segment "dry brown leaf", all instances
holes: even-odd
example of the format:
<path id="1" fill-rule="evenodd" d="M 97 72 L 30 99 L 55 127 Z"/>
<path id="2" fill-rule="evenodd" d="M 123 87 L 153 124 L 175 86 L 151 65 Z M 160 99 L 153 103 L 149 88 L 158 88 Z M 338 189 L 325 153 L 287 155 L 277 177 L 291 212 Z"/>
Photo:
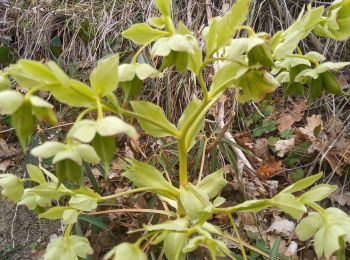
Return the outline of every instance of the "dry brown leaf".
<path id="1" fill-rule="evenodd" d="M 270 156 L 268 146 L 268 142 L 267 138 L 261 138 L 256 140 L 254 146 L 253 151 L 256 156 L 264 160 L 268 160 L 269 156 Z"/>
<path id="2" fill-rule="evenodd" d="M 276 121 L 279 123 L 278 128 L 279 131 L 282 132 L 286 130 L 291 128 L 295 121 L 295 119 L 291 116 L 293 115 L 287 114 L 281 114 L 280 118 Z"/>
<path id="3" fill-rule="evenodd" d="M 295 122 L 298 122 L 302 120 L 304 113 L 305 109 L 307 106 L 307 104 L 305 100 L 303 99 L 296 103 L 293 103 L 293 108 L 290 114 L 293 118 Z"/>
<path id="4" fill-rule="evenodd" d="M 0 138 L 0 171 L 4 172 L 7 170 L 11 163 L 11 159 L 8 159 L 2 160 L 1 155 L 8 155 L 12 153 L 16 152 L 16 149 L 12 147 L 9 147 L 4 139 Z"/>
<path id="5" fill-rule="evenodd" d="M 339 205 L 343 206 L 348 205 L 346 206 L 350 206 L 350 192 L 341 192 L 341 190 L 340 190 L 337 192 L 332 194 L 330 197 L 333 202 L 336 201 Z"/>
<path id="6" fill-rule="evenodd" d="M 282 166 L 282 161 L 277 161 L 273 162 L 268 162 L 261 165 L 257 170 L 257 176 L 261 179 L 265 180 L 270 178 L 272 177 L 283 169 Z"/>
<path id="7" fill-rule="evenodd" d="M 269 228 L 268 231 L 275 233 L 275 234 L 280 235 L 286 238 L 292 238 L 294 235 L 295 223 L 289 220 L 275 216 L 275 219 Z"/>
<path id="8" fill-rule="evenodd" d="M 307 118 L 307 123 L 305 127 L 300 127 L 299 130 L 302 133 L 306 136 L 312 141 L 316 140 L 314 133 L 315 128 L 319 127 L 323 128 L 323 120 L 322 120 L 320 115 L 312 115 L 312 116 Z"/>
<path id="9" fill-rule="evenodd" d="M 286 153 L 288 153 L 295 145 L 295 139 L 293 136 L 293 138 L 286 140 L 278 140 L 275 144 L 275 148 L 277 152 L 277 156 L 282 157 L 284 157 Z"/>

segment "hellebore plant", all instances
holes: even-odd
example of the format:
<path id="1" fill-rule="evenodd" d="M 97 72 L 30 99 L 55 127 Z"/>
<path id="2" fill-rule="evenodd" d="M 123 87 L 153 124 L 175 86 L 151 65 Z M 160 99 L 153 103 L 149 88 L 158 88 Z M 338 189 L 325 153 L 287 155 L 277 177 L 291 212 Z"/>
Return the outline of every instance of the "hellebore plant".
<path id="1" fill-rule="evenodd" d="M 63 142 L 47 141 L 31 150 L 31 154 L 42 159 L 51 158 L 55 168 L 54 175 L 41 166 L 27 165 L 28 177 L 20 179 L 10 174 L 0 175 L 0 184 L 3 194 L 9 199 L 39 213 L 39 218 L 62 219 L 66 227 L 63 236 L 51 241 L 46 250 L 45 259 L 73 259 L 84 258 L 94 252 L 87 239 L 73 234 L 71 230 L 81 214 L 97 211 L 99 203 L 135 193 L 148 192 L 156 194 L 161 201 L 168 205 L 169 210 L 148 210 L 156 214 L 165 214 L 170 220 L 154 225 L 145 225 L 135 232 L 140 232 L 140 238 L 134 243 L 122 243 L 114 247 L 105 257 L 113 259 L 147 259 L 147 254 L 140 248 L 146 239 L 155 244 L 161 244 L 167 259 L 186 259 L 186 254 L 204 245 L 214 260 L 218 256 L 224 256 L 234 259 L 235 255 L 224 242 L 228 237 L 240 247 L 243 259 L 247 259 L 245 248 L 263 253 L 240 239 L 232 214 L 239 212 L 257 212 L 273 206 L 300 221 L 295 231 L 300 240 L 314 239 L 314 245 L 317 256 L 330 258 L 335 252 L 340 259 L 345 259 L 345 244 L 350 241 L 350 217 L 337 208 L 324 209 L 317 203 L 327 197 L 335 190 L 336 186 L 325 184 L 316 185 L 305 192 L 301 192 L 312 185 L 322 177 L 322 172 L 303 179 L 286 188 L 271 199 L 249 200 L 231 207 L 220 207 L 226 200 L 219 193 L 228 184 L 221 169 L 204 177 L 198 176 L 195 184 L 190 182 L 188 176 L 188 154 L 196 142 L 196 138 L 204 126 L 206 113 L 228 88 L 234 88 L 238 102 L 260 101 L 279 86 L 284 85 L 286 94 L 306 95 L 309 100 L 317 99 L 323 92 L 346 95 L 332 72 L 350 64 L 346 62 L 334 63 L 325 61 L 325 57 L 315 51 L 303 54 L 298 46 L 311 32 L 338 40 L 348 39 L 350 34 L 350 0 L 335 1 L 325 12 L 322 6 L 316 8 L 308 7 L 290 27 L 271 36 L 266 33 L 255 33 L 253 29 L 243 24 L 248 14 L 250 0 L 238 0 L 224 16 L 213 18 L 203 32 L 204 45 L 203 49 L 191 31 L 181 22 L 175 24 L 171 17 L 171 0 L 154 0 L 161 16 L 149 19 L 148 23 L 135 24 L 124 32 L 122 36 L 141 46 L 129 64 L 119 65 L 119 57 L 116 53 L 100 60 L 90 75 L 90 86 L 68 77 L 64 71 L 53 62 L 42 63 L 29 60 L 21 60 L 0 72 L 0 113 L 11 116 L 12 123 L 21 145 L 25 151 L 34 132 L 36 121 L 43 121 L 53 124 L 58 123 L 53 105 L 34 94 L 46 90 L 58 101 L 72 107 L 83 108 Z M 132 159 L 126 159 L 123 175 L 137 188 L 107 196 L 101 196 L 98 192 L 85 186 L 83 179 L 83 164 L 102 164 L 106 176 L 116 148 L 115 136 L 122 133 L 134 139 L 138 132 L 127 122 L 127 118 L 136 118 L 146 133 L 156 138 L 169 137 L 177 142 L 179 165 L 178 169 L 179 181 L 174 185 L 161 172 L 149 164 Z M 146 101 L 138 100 L 144 81 L 157 76 L 173 65 L 179 71 L 191 71 L 196 77 L 202 93 L 201 97 L 194 97 L 184 111 L 177 124 L 171 123 L 166 117 L 161 107 Z M 213 215 L 218 213 L 227 214 L 235 231 L 235 236 L 231 236 L 209 222 Z M 138 63 L 138 57 L 149 46 L 152 58 L 161 57 L 162 64 L 159 70 L 148 64 Z M 214 63 L 219 67 L 210 83 L 203 80 L 203 69 Z M 10 78 L 27 91 L 24 95 L 12 89 Z M 63 206 L 55 206 L 52 201 L 63 197 L 68 198 Z M 114 92 L 120 86 L 123 90 L 124 96 L 121 101 Z M 241 30 L 247 30 L 249 37 L 236 38 Z M 96 120 L 83 119 L 90 113 L 96 111 Z"/>

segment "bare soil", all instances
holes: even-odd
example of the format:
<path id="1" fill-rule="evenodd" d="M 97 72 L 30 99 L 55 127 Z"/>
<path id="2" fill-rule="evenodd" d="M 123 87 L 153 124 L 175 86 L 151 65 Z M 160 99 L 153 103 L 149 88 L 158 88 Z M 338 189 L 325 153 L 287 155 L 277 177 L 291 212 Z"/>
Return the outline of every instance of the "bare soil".
<path id="1" fill-rule="evenodd" d="M 9 202 L 2 198 L 0 200 L 0 260 L 31 259 L 41 259 L 44 252 L 45 245 L 50 241 L 50 236 L 61 235 L 61 227 L 60 222 L 56 221 L 38 220 L 36 214 L 27 209 L 25 206 L 16 206 L 16 204 Z"/>

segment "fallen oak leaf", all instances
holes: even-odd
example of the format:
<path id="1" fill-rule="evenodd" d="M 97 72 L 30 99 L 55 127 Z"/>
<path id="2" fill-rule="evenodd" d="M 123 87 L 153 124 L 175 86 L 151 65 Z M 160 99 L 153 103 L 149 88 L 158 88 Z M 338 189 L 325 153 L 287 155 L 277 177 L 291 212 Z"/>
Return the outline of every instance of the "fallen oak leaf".
<path id="1" fill-rule="evenodd" d="M 346 206 L 344 205 L 350 206 L 350 192 L 342 192 L 341 190 L 337 191 L 337 192 L 330 195 L 331 200 L 336 202 L 341 206 Z"/>
<path id="2" fill-rule="evenodd" d="M 319 127 L 321 131 L 323 128 L 323 121 L 321 117 L 321 115 L 312 115 L 312 116 L 307 118 L 307 123 L 305 127 L 300 127 L 298 128 L 300 132 L 310 139 L 312 141 L 316 140 L 317 139 L 315 135 L 314 130 Z"/>
<path id="3" fill-rule="evenodd" d="M 277 152 L 277 156 L 282 157 L 284 157 L 286 153 L 288 153 L 295 145 L 295 139 L 293 136 L 293 138 L 286 140 L 278 140 L 275 144 L 275 148 Z"/>
<path id="4" fill-rule="evenodd" d="M 293 116 L 289 114 L 282 114 L 280 118 L 277 121 L 279 125 L 278 126 L 278 130 L 281 132 L 286 131 L 284 130 L 290 129 L 295 122 L 295 118 L 291 117 Z"/>
<path id="5" fill-rule="evenodd" d="M 257 176 L 261 179 L 265 180 L 270 178 L 274 176 L 274 175 L 278 173 L 283 169 L 282 165 L 282 161 L 271 161 L 273 162 L 268 162 L 261 165 L 257 170 Z"/>
<path id="6" fill-rule="evenodd" d="M 278 235 L 280 235 L 287 238 L 292 238 L 294 235 L 295 223 L 287 219 L 281 218 L 277 216 L 275 216 L 275 219 L 271 225 L 268 229 L 268 231 L 272 232 Z"/>

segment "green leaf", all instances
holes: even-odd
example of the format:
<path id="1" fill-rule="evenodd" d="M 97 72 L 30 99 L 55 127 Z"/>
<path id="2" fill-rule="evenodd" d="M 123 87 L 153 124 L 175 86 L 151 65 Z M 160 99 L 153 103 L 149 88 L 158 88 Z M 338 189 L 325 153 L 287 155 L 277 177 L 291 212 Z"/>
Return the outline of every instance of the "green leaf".
<path id="1" fill-rule="evenodd" d="M 123 81 L 121 86 L 123 89 L 125 97 L 125 101 L 126 100 L 130 97 L 135 97 L 140 95 L 142 90 L 143 85 L 143 81 L 138 78 L 139 77 L 134 77 L 133 80 L 125 82 L 124 83 Z"/>
<path id="2" fill-rule="evenodd" d="M 233 207 L 231 207 L 227 208 L 227 211 L 230 212 L 258 212 L 263 210 L 272 206 L 270 199 L 264 199 L 260 200 L 248 200 L 244 202 Z"/>
<path id="3" fill-rule="evenodd" d="M 69 180 L 75 183 L 80 183 L 80 182 L 82 178 L 82 170 L 81 166 L 74 161 L 70 159 L 62 159 L 55 163 L 56 173 L 56 175 L 61 183 L 65 181 L 65 180 Z"/>
<path id="4" fill-rule="evenodd" d="M 166 25 L 166 18 L 162 16 L 160 17 L 152 17 L 148 19 L 148 22 L 151 26 L 156 27 L 160 29 L 163 29 Z"/>
<path id="5" fill-rule="evenodd" d="M 192 122 L 190 127 L 187 132 L 185 138 L 185 145 L 188 152 L 193 146 L 196 142 L 196 138 L 198 134 L 204 127 L 205 122 L 205 118 L 203 115 L 202 117 L 198 117 Z M 188 121 L 190 120 L 192 115 L 198 108 L 201 104 L 201 101 L 196 98 L 194 98 L 188 106 L 187 106 L 178 122 L 178 127 L 180 131 L 182 130 L 185 125 L 189 123 Z"/>
<path id="6" fill-rule="evenodd" d="M 116 148 L 116 144 L 115 137 L 109 136 L 102 136 L 98 134 L 97 134 L 92 141 L 92 145 L 100 158 L 101 158 L 104 167 L 105 173 L 108 173 L 110 163 L 112 162 Z"/>
<path id="7" fill-rule="evenodd" d="M 124 242 L 115 247 L 111 250 L 105 255 L 105 259 L 121 259 L 140 260 L 147 260 L 147 256 L 137 244 L 133 244 L 125 242 Z"/>
<path id="8" fill-rule="evenodd" d="M 198 189 L 204 193 L 208 195 L 209 199 L 211 199 L 218 195 L 219 192 L 226 186 L 227 182 L 224 177 L 224 169 L 220 169 L 207 176 L 202 180 L 200 182 L 198 186 Z"/>
<path id="9" fill-rule="evenodd" d="M 246 20 L 249 10 L 250 0 L 237 0 L 230 10 L 220 19 L 216 22 L 210 24 L 209 31 L 213 31 L 215 30 L 210 28 L 211 26 L 215 26 L 216 36 L 216 45 L 214 45 L 214 40 L 211 44 L 210 51 L 217 50 L 223 46 L 228 43 L 228 42 L 234 35 L 240 25 Z M 212 32 L 209 37 L 215 37 Z M 212 51 L 207 54 L 212 55 Z"/>
<path id="10" fill-rule="evenodd" d="M 168 232 L 168 233 L 164 240 L 164 248 L 167 259 L 173 259 L 184 260 L 186 259 L 186 255 L 183 251 L 183 249 L 187 243 L 187 241 L 189 234 L 185 232 Z"/>
<path id="11" fill-rule="evenodd" d="M 70 79 L 67 86 L 60 85 L 58 84 L 49 86 L 49 89 L 52 94 L 57 100 L 70 106 L 77 107 L 83 107 L 88 106 L 96 102 L 96 98 L 94 93 L 91 88 L 79 81 Z"/>
<path id="12" fill-rule="evenodd" d="M 93 197 L 88 196 L 83 194 L 79 194 L 72 196 L 69 201 L 69 205 L 74 208 L 83 211 L 90 211 L 97 208 L 97 199 Z"/>
<path id="13" fill-rule="evenodd" d="M 18 138 L 23 150 L 27 146 L 29 142 L 34 131 L 35 118 L 32 114 L 32 109 L 31 105 L 29 101 L 24 101 L 20 108 L 17 109 L 15 113 L 14 112 L 11 119 L 12 123 L 12 124 L 16 131 L 16 134 Z"/>
<path id="14" fill-rule="evenodd" d="M 296 234 L 301 241 L 305 241 L 309 239 L 314 236 L 314 235 L 317 231 L 322 225 L 322 219 L 319 214 L 320 213 L 311 213 L 310 215 L 302 219 L 297 226 L 295 230 Z"/>
<path id="15" fill-rule="evenodd" d="M 161 224 L 149 225 L 145 225 L 143 226 L 143 230 L 150 232 L 155 231 L 168 231 L 185 232 L 188 230 L 188 226 L 189 222 L 188 217 L 184 217 L 182 218 L 178 218 L 174 220 L 170 220 L 162 223 Z"/>
<path id="16" fill-rule="evenodd" d="M 158 170 L 148 164 L 139 162 L 133 159 L 132 160 L 128 160 L 129 164 L 126 171 L 122 175 L 127 178 L 135 184 L 135 186 L 142 188 L 143 187 L 148 187 L 152 189 L 151 191 L 171 199 L 177 199 L 178 194 L 178 190 L 168 182 Z"/>
<path id="17" fill-rule="evenodd" d="M 69 209 L 69 207 L 56 206 L 49 209 L 43 213 L 39 214 L 39 218 L 44 218 L 52 220 L 61 219 L 65 210 Z"/>
<path id="18" fill-rule="evenodd" d="M 308 191 L 304 193 L 299 197 L 299 201 L 305 204 L 312 202 L 317 202 L 322 200 L 326 198 L 331 194 L 337 189 L 337 185 L 321 184 L 314 187 Z"/>
<path id="19" fill-rule="evenodd" d="M 132 41 L 137 44 L 142 45 L 150 43 L 158 39 L 167 35 L 168 33 L 166 32 L 151 28 L 148 24 L 144 23 L 137 23 L 132 25 L 132 26 L 122 33 L 123 37 Z"/>
<path id="20" fill-rule="evenodd" d="M 108 226 L 99 218 L 94 216 L 86 215 L 83 214 L 79 216 L 79 220 L 83 220 L 97 227 L 102 230 L 107 230 L 108 228 Z"/>
<path id="21" fill-rule="evenodd" d="M 54 141 L 48 141 L 43 144 L 36 147 L 31 151 L 31 154 L 34 156 L 42 158 L 49 158 L 57 154 L 58 152 L 63 151 L 66 149 L 64 144 Z"/>
<path id="22" fill-rule="evenodd" d="M 323 18 L 317 26 L 314 31 L 317 35 L 334 39 L 338 41 L 343 41 L 347 40 L 350 36 L 350 30 L 348 26 L 350 19 L 350 7 L 349 9 L 350 4 L 348 0 L 338 0 L 333 2 L 327 11 L 327 16 Z"/>
<path id="23" fill-rule="evenodd" d="M 272 204 L 279 209 L 295 218 L 296 219 L 300 219 L 306 211 L 307 210 L 305 206 L 295 198 L 296 197 L 289 193 L 285 193 L 281 192 L 273 198 L 271 200 Z"/>
<path id="24" fill-rule="evenodd" d="M 261 126 L 256 127 L 253 131 L 253 137 L 259 137 L 263 135 L 263 134 L 267 134 L 275 131 L 276 129 L 277 131 L 278 122 L 276 121 L 266 119 L 262 121 Z"/>
<path id="25" fill-rule="evenodd" d="M 145 119 L 138 117 L 142 128 L 144 129 L 146 133 L 150 134 L 155 137 L 160 137 L 173 136 L 173 134 L 177 132 L 176 128 L 173 124 L 169 122 L 164 113 L 162 108 L 150 102 L 142 101 L 134 101 L 130 103 L 135 112 L 143 116 Z M 151 121 L 155 121 L 162 125 L 161 127 L 150 122 Z"/>
<path id="26" fill-rule="evenodd" d="M 207 206 L 211 205 L 211 204 L 207 195 L 191 184 L 187 184 L 189 185 L 181 186 L 180 189 L 180 197 L 181 203 L 189 217 L 194 221 L 198 219 L 200 215 L 200 212 L 204 210 Z"/>
<path id="27" fill-rule="evenodd" d="M 307 37 L 309 34 L 315 27 L 318 24 L 323 13 L 324 7 L 322 6 L 313 9 L 309 5 L 309 9 L 306 15 L 303 16 L 303 13 L 301 13 L 297 20 L 286 30 L 280 33 L 275 35 L 273 41 L 275 41 L 273 45 L 275 58 L 280 59 L 284 58 L 290 54 L 292 54 L 298 45 L 300 41 Z"/>
<path id="28" fill-rule="evenodd" d="M 299 191 L 300 191 L 312 185 L 313 184 L 323 176 L 323 173 L 321 172 L 319 173 L 303 179 L 289 186 L 280 192 L 281 193 L 293 193 Z"/>
<path id="29" fill-rule="evenodd" d="M 37 166 L 30 164 L 28 164 L 26 165 L 27 171 L 31 179 L 36 182 L 40 184 L 45 183 L 46 181 L 43 172 Z"/>
<path id="30" fill-rule="evenodd" d="M 220 69 L 218 71 L 214 76 L 210 91 L 211 92 L 217 89 L 221 89 L 226 86 L 232 85 L 234 81 L 238 80 L 239 78 L 247 72 L 249 68 L 240 64 L 235 62 L 231 62 Z"/>
<path id="31" fill-rule="evenodd" d="M 15 91 L 11 90 L 2 90 L 4 91 L 0 91 L 0 101 L 1 99 L 0 106 L 0 114 L 4 114 L 9 115 L 13 114 L 23 103 L 24 100 L 23 95 Z"/>
<path id="32" fill-rule="evenodd" d="M 270 260 L 274 260 L 278 259 L 279 251 L 280 244 L 281 240 L 281 238 L 278 238 L 274 243 L 272 249 L 271 248 Z"/>
<path id="33" fill-rule="evenodd" d="M 31 189 L 31 191 L 39 196 L 57 200 L 58 199 L 62 196 L 64 195 L 68 195 L 72 194 L 72 191 L 68 189 L 63 185 L 62 184 L 58 185 L 57 183 L 53 182 L 48 182 L 41 184 Z"/>
<path id="34" fill-rule="evenodd" d="M 22 59 L 18 63 L 9 67 L 8 71 L 10 74 L 22 87 L 29 88 L 40 87 L 38 86 L 46 87 L 50 85 L 59 84 L 59 82 L 55 76 L 50 69 L 50 68 L 40 62 Z"/>
<path id="35" fill-rule="evenodd" d="M 119 59 L 119 55 L 115 54 L 102 59 L 98 61 L 97 65 L 90 75 L 90 82 L 92 87 L 100 97 L 105 96 L 113 92 L 117 88 L 118 82 L 118 73 Z"/>
<path id="36" fill-rule="evenodd" d="M 238 79 L 237 83 L 237 87 L 240 87 L 240 91 L 237 92 L 238 99 L 240 103 L 244 103 L 251 100 L 258 102 L 262 100 L 266 95 L 274 91 L 279 85 L 279 83 L 271 74 L 266 71 L 260 70 L 251 70 Z"/>
<path id="37" fill-rule="evenodd" d="M 158 9 L 162 15 L 166 17 L 171 15 L 171 0 L 155 0 L 155 4 Z"/>

